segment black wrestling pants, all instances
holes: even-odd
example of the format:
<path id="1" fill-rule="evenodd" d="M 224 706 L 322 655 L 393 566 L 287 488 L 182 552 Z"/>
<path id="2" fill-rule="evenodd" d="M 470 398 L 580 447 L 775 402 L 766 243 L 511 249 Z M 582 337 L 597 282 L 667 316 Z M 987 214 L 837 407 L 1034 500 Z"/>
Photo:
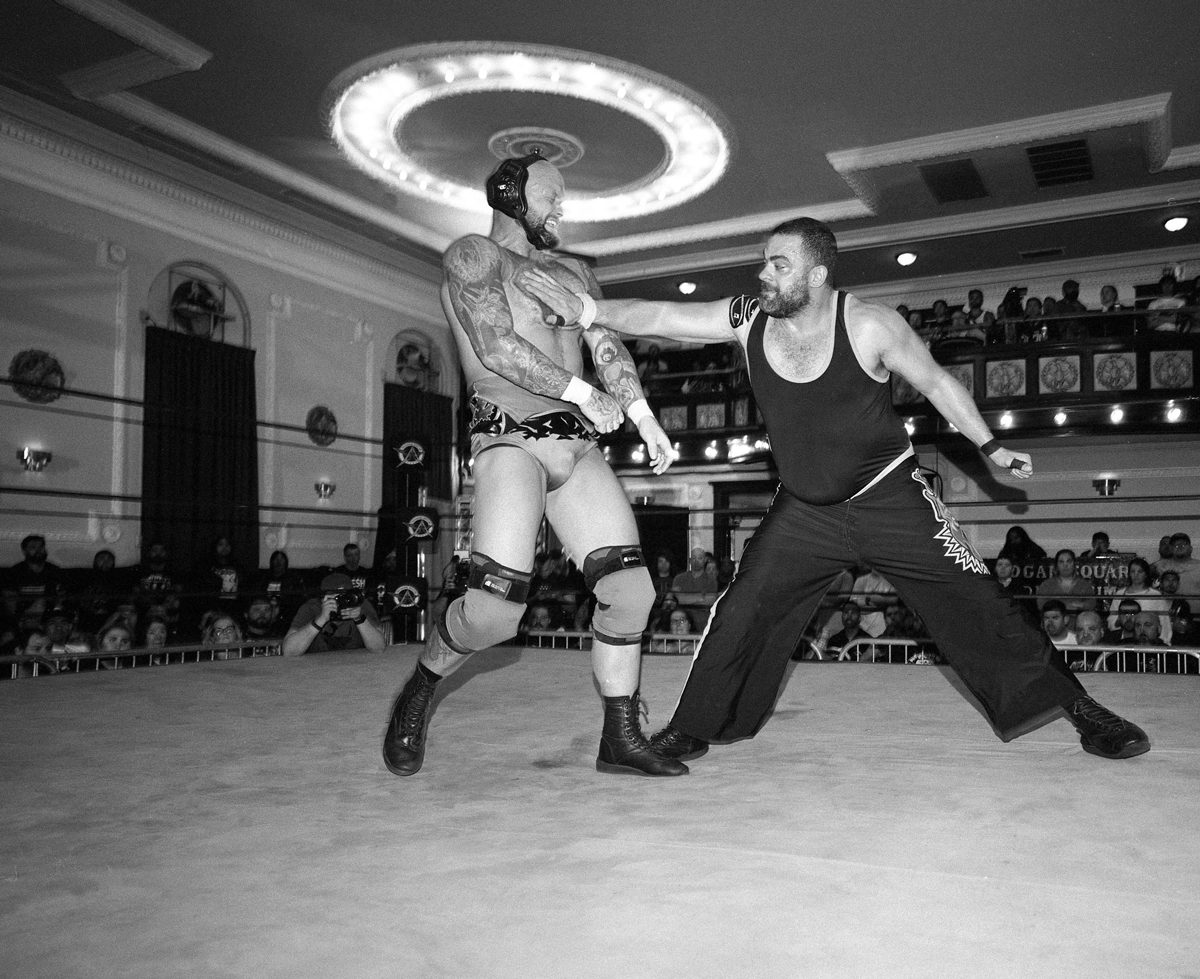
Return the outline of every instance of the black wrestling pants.
<path id="1" fill-rule="evenodd" d="M 754 735 L 769 716 L 789 660 L 826 591 L 839 573 L 853 565 L 873 567 L 892 584 L 903 601 L 922 617 L 941 654 L 979 701 L 1001 739 L 1007 741 L 1053 717 L 1058 708 L 1070 705 L 1084 690 L 1043 633 L 1031 627 L 964 538 L 959 527 L 916 470 L 902 466 L 851 501 L 822 506 L 804 503 L 780 488 L 764 520 L 746 546 L 736 576 L 714 606 L 671 725 L 703 740 L 727 740 Z"/>

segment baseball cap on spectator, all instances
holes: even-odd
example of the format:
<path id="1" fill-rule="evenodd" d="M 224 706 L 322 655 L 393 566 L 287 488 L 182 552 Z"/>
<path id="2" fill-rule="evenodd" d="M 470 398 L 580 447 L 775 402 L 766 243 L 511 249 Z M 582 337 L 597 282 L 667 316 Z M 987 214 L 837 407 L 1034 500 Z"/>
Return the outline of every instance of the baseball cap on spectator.
<path id="1" fill-rule="evenodd" d="M 352 584 L 351 579 L 345 574 L 339 572 L 335 572 L 326 576 L 322 579 L 320 587 L 323 592 L 328 592 L 344 590 L 350 588 Z"/>

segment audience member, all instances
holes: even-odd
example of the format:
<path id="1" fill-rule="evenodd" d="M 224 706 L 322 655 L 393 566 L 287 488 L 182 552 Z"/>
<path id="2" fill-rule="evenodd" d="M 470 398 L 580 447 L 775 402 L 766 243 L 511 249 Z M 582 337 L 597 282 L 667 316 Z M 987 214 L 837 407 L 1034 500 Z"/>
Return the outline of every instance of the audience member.
<path id="1" fill-rule="evenodd" d="M 1094 610 L 1098 607 L 1094 588 L 1091 581 L 1076 574 L 1076 560 L 1074 552 L 1069 549 L 1062 549 L 1057 552 L 1055 559 L 1055 574 L 1041 583 L 1037 588 L 1039 610 L 1045 611 L 1048 599 L 1058 599 L 1062 601 L 1073 624 L 1076 613 L 1086 610 Z"/>
<path id="2" fill-rule="evenodd" d="M 697 604 L 711 601 L 715 598 L 717 587 L 715 568 L 707 568 L 707 562 L 710 555 L 701 547 L 695 547 L 689 552 L 689 569 L 676 575 L 672 583 L 672 591 L 676 593 L 682 603 Z M 696 598 L 697 595 L 705 597 Z"/>
<path id="3" fill-rule="evenodd" d="M 279 609 L 267 594 L 263 593 L 251 597 L 246 607 L 244 636 L 247 640 L 266 641 L 282 638 L 286 631 L 286 624 L 281 620 Z"/>
<path id="4" fill-rule="evenodd" d="M 220 536 L 214 541 L 209 568 L 201 578 L 198 589 L 199 595 L 205 603 L 211 605 L 214 598 L 220 607 L 235 608 L 239 602 L 241 589 L 245 586 L 242 570 L 232 556 L 232 541 L 226 536 Z"/>
<path id="5" fill-rule="evenodd" d="M 39 534 L 31 534 L 23 538 L 20 545 L 23 558 L 8 569 L 4 582 L 4 601 L 9 615 L 16 617 L 32 603 L 41 599 L 45 607 L 49 607 L 63 596 L 63 583 L 61 569 L 48 560 L 45 537 Z"/>
<path id="6" fill-rule="evenodd" d="M 79 619 L 80 627 L 94 634 L 112 612 L 118 600 L 126 594 L 126 578 L 117 570 L 115 556 L 111 550 L 101 549 L 94 555 L 91 569 L 82 579 L 78 597 Z"/>
<path id="7" fill-rule="evenodd" d="M 1110 627 L 1110 631 L 1104 635 L 1104 645 L 1131 645 L 1135 641 L 1134 618 L 1142 610 L 1138 600 L 1126 598 L 1119 601 L 1115 627 Z"/>
<path id="8" fill-rule="evenodd" d="M 11 653 L 23 659 L 16 665 L 18 676 L 33 676 L 36 670 L 37 674 L 53 674 L 60 671 L 61 661 L 56 658 L 56 654 L 50 637 L 42 627 L 34 626 L 18 631 Z"/>
<path id="9" fill-rule="evenodd" d="M 1036 574 L 1037 568 L 1046 557 L 1046 551 L 1033 541 L 1023 527 L 1014 524 L 1006 533 L 1005 543 L 999 553 L 999 557 L 1006 557 L 1012 562 L 1018 575 L 1027 578 Z"/>
<path id="10" fill-rule="evenodd" d="M 1171 552 L 1170 556 L 1161 558 L 1154 566 L 1154 570 L 1159 576 L 1166 571 L 1175 571 L 1179 578 L 1179 593 L 1193 599 L 1200 595 L 1200 559 L 1192 558 L 1192 545 L 1188 534 L 1180 532 L 1171 535 L 1169 541 Z"/>
<path id="11" fill-rule="evenodd" d="M 140 648 L 153 649 L 159 649 L 171 644 L 170 639 L 170 628 L 168 622 L 163 616 L 156 614 L 148 614 L 143 623 L 140 644 Z"/>
<path id="12" fill-rule="evenodd" d="M 378 617 L 363 592 L 352 588 L 350 577 L 335 571 L 321 581 L 320 596 L 308 599 L 298 610 L 283 641 L 282 648 L 284 655 L 296 655 L 333 650 L 368 649 L 376 653 L 384 649 L 384 638 Z M 342 605 L 349 598 L 358 599 L 357 604 L 347 608 L 339 608 L 339 595 L 351 593 L 341 600 Z"/>
<path id="13" fill-rule="evenodd" d="M 1099 558 L 1116 556 L 1116 552 L 1111 549 L 1109 535 L 1103 531 L 1097 531 L 1092 535 L 1090 548 L 1079 555 L 1078 560 L 1080 564 Z"/>
<path id="14" fill-rule="evenodd" d="M 333 569 L 333 573 L 340 573 L 349 579 L 351 588 L 365 592 L 368 586 L 368 578 L 367 569 L 361 565 L 361 551 L 358 543 L 350 542 L 343 546 L 343 563 Z"/>
<path id="15" fill-rule="evenodd" d="M 1078 642 L 1075 632 L 1070 628 L 1066 605 L 1056 597 L 1048 600 L 1041 606 L 1041 618 L 1043 630 L 1057 648 L 1068 646 L 1076 646 Z"/>
<path id="16" fill-rule="evenodd" d="M 844 602 L 841 607 L 842 629 L 830 637 L 828 643 L 828 658 L 833 659 L 838 657 L 846 646 L 856 639 L 870 635 L 861 626 L 862 609 L 856 600 L 851 599 Z"/>
<path id="17" fill-rule="evenodd" d="M 1006 556 L 998 556 L 994 564 L 994 575 L 1001 587 L 1017 604 L 1025 618 L 1034 626 L 1038 626 L 1038 618 L 1035 602 L 1030 600 L 1035 588 L 1017 575 L 1017 569 L 1012 559 Z"/>
<path id="18" fill-rule="evenodd" d="M 160 541 L 153 541 L 148 546 L 144 563 L 133 569 L 133 594 L 138 606 L 145 608 L 152 605 L 164 606 L 178 621 L 184 587 L 172 568 L 167 546 Z M 195 637 L 191 629 L 181 630 L 180 640 L 187 641 Z"/>
<path id="19" fill-rule="evenodd" d="M 541 632 L 562 631 L 563 627 L 559 615 L 558 605 L 540 601 L 528 605 L 522 624 L 518 631 L 523 633 L 534 632 Z"/>
<path id="20" fill-rule="evenodd" d="M 1141 645 L 1167 646 L 1160 637 L 1159 617 L 1156 613 L 1141 611 L 1136 614 L 1134 618 L 1135 644 Z"/>
<path id="21" fill-rule="evenodd" d="M 228 659 L 232 652 L 227 648 L 240 645 L 244 638 L 241 626 L 232 613 L 219 609 L 213 609 L 203 615 L 200 622 L 201 643 L 204 647 L 215 649 L 214 659 L 223 660 Z"/>
<path id="22" fill-rule="evenodd" d="M 674 592 L 668 592 L 663 598 L 657 615 L 651 618 L 648 628 L 650 632 L 670 632 L 670 616 L 679 606 L 679 601 Z"/>
<path id="23" fill-rule="evenodd" d="M 1158 285 L 1159 296 L 1149 302 L 1147 306 L 1149 313 L 1146 320 L 1146 330 L 1153 332 L 1180 332 L 1184 320 L 1176 311 L 1187 305 L 1187 297 L 1179 288 L 1175 275 L 1167 270 L 1160 278 Z"/>
<path id="24" fill-rule="evenodd" d="M 1149 564 L 1143 558 L 1134 558 L 1129 562 L 1128 575 L 1128 584 L 1114 591 L 1114 598 L 1128 597 L 1137 599 L 1142 613 L 1157 613 L 1160 617 L 1160 632 L 1164 639 L 1170 641 L 1169 599 L 1163 598 L 1160 591 L 1150 586 L 1151 572 Z M 1109 629 L 1117 627 L 1117 616 L 1112 615 L 1109 622 Z"/>
<path id="25" fill-rule="evenodd" d="M 1123 311 L 1127 308 L 1119 301 L 1118 291 L 1115 285 L 1106 284 L 1101 287 L 1100 296 L 1100 304 L 1099 311 L 1105 313 L 1110 313 Z"/>
<path id="26" fill-rule="evenodd" d="M 675 574 L 673 559 L 669 552 L 664 551 L 657 554 L 651 576 L 655 589 L 655 607 L 660 606 L 665 596 L 672 591 Z"/>
<path id="27" fill-rule="evenodd" d="M 968 291 L 967 303 L 963 310 L 970 325 L 981 329 L 986 333 L 995 324 L 995 316 L 983 308 L 983 292 L 977 288 L 973 288 Z"/>
<path id="28" fill-rule="evenodd" d="M 881 636 L 886 626 L 883 611 L 896 596 L 894 587 L 881 575 L 872 569 L 867 569 L 865 573 L 857 576 L 854 581 L 852 590 L 856 600 L 861 606 L 861 629 L 873 637 Z"/>
<path id="29" fill-rule="evenodd" d="M 1056 312 L 1060 319 L 1051 325 L 1051 338 L 1061 342 L 1075 342 L 1081 340 L 1086 333 L 1084 321 L 1070 315 L 1074 313 L 1087 313 L 1087 308 L 1079 299 L 1079 284 L 1076 280 L 1068 279 L 1062 283 L 1062 296 L 1056 303 Z"/>
<path id="30" fill-rule="evenodd" d="M 1172 625 L 1172 646 L 1186 648 L 1195 648 L 1200 647 L 1200 625 L 1193 618 L 1187 602 L 1182 600 L 1177 606 L 1172 609 L 1171 621 Z"/>
<path id="31" fill-rule="evenodd" d="M 1102 647 L 1106 631 L 1104 620 L 1098 612 L 1092 611 L 1079 612 L 1076 621 L 1075 631 L 1078 648 Z M 1077 672 L 1086 672 L 1094 666 L 1095 656 L 1090 661 L 1086 652 L 1081 652 L 1077 658 L 1073 658 L 1068 665 L 1070 669 Z"/>

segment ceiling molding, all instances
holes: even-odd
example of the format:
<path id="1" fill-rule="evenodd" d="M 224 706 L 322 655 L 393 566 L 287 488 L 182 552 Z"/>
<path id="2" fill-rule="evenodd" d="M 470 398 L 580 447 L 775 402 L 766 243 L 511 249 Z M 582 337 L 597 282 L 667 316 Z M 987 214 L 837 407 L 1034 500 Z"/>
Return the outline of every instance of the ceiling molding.
<path id="1" fill-rule="evenodd" d="M 60 76 L 60 80 L 75 97 L 87 100 L 188 71 L 198 70 L 212 58 L 211 52 L 115 0 L 57 0 L 60 4 L 133 43 L 140 49 Z"/>
<path id="2" fill-rule="evenodd" d="M 711 222 L 666 229 L 654 232 L 581 242 L 578 249 L 596 257 L 696 243 L 751 234 L 761 235 L 774 226 L 800 214 L 805 214 L 828 223 L 868 217 L 872 214 L 855 198 L 840 201 L 757 213 L 733 220 Z"/>
<path id="3" fill-rule="evenodd" d="M 185 234 L 190 240 L 233 254 L 241 259 L 361 297 L 380 306 L 435 324 L 444 322 L 436 292 L 436 272 L 422 264 L 414 271 L 372 259 L 257 214 L 213 194 L 191 187 L 0 111 L 0 177 L 176 237 Z"/>
<path id="4" fill-rule="evenodd" d="M 1147 122 L 1156 134 L 1149 140 L 1153 144 L 1169 138 L 1169 122 L 1170 92 L 1140 98 L 911 139 L 827 153 L 826 157 L 832 167 L 844 177 L 848 173 L 1014 145 Z M 1162 153 L 1156 168 L 1161 166 L 1166 153 Z"/>
<path id="5" fill-rule="evenodd" d="M 844 251 L 889 245 L 911 244 L 923 240 L 962 236 L 1010 228 L 1045 224 L 1074 219 L 1141 210 L 1200 199 L 1199 179 L 1034 204 L 835 232 L 840 250 Z M 723 250 L 718 261 L 709 261 L 719 253 L 707 252 L 703 255 L 675 255 L 652 260 L 602 266 L 596 270 L 600 282 L 652 277 L 696 269 L 758 262 L 761 254 L 761 241 Z M 804 210 L 797 208 L 789 217 Z"/>

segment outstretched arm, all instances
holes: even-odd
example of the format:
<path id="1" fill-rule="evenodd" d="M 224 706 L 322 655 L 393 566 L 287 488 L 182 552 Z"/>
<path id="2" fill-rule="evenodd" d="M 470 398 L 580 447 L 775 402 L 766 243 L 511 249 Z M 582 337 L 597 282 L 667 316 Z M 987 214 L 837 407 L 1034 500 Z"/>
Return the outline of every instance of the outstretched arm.
<path id="1" fill-rule="evenodd" d="M 707 303 L 675 303 L 628 299 L 595 300 L 596 312 L 593 322 L 610 328 L 624 335 L 658 337 L 686 342 L 707 343 L 734 341 L 736 337 L 729 315 L 729 300 L 723 300 Z M 543 302 L 567 323 L 579 323 L 584 312 L 584 300 L 541 270 L 531 269 L 519 274 L 518 283 L 526 292 Z"/>
<path id="2" fill-rule="evenodd" d="M 487 238 L 471 235 L 455 241 L 442 258 L 449 303 L 483 366 L 533 393 L 576 403 L 602 432 L 616 430 L 623 418 L 622 411 L 609 395 L 597 390 L 556 363 L 517 333 L 503 283 L 503 257 L 499 248 Z"/>
<path id="3" fill-rule="evenodd" d="M 1018 478 L 1028 478 L 1033 472 L 1032 458 L 1026 453 L 1015 452 L 998 445 L 968 391 L 933 359 L 915 332 L 892 310 L 874 311 L 864 314 L 870 318 L 867 328 L 872 344 L 878 351 L 883 366 L 899 374 L 928 399 L 944 418 L 985 452 L 992 463 L 1000 468 L 1012 471 Z"/>

